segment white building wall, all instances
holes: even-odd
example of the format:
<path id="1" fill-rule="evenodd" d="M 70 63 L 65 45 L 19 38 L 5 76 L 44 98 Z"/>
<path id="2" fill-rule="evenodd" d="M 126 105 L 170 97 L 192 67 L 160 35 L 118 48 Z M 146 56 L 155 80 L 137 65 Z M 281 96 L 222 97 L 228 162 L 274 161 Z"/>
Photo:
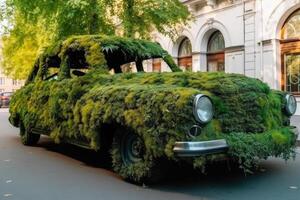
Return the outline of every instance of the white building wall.
<path id="1" fill-rule="evenodd" d="M 14 92 L 19 89 L 23 86 L 25 81 L 21 80 L 17 80 L 11 79 L 12 78 L 6 76 L 3 70 L 1 65 L 3 57 L 2 56 L 2 43 L 0 40 L 0 92 Z"/>
<path id="2" fill-rule="evenodd" d="M 251 77 L 257 77 L 258 73 L 257 74 L 256 61 L 256 52 L 257 48 L 256 43 L 256 30 L 257 28 L 255 24 L 256 16 L 255 8 L 256 6 L 256 1 L 245 1 L 243 6 L 244 14 L 244 24 L 243 22 L 244 30 L 244 45 L 245 51 L 244 49 L 245 55 L 244 65 L 245 67 L 245 75 Z"/>
<path id="3" fill-rule="evenodd" d="M 0 70 L 0 92 L 14 92 L 19 89 L 24 85 L 24 81 L 20 80 L 14 80 L 8 77 L 2 72 L 1 67 Z"/>
<path id="4" fill-rule="evenodd" d="M 258 27 L 260 27 L 256 33 L 259 39 L 258 43 L 263 42 L 263 56 L 258 67 L 261 69 L 263 75 L 262 80 L 270 85 L 271 88 L 280 90 L 280 81 L 281 67 L 282 63 L 281 61 L 280 46 L 279 42 L 280 38 L 280 31 L 284 23 L 287 19 L 292 13 L 300 8 L 300 0 L 259 0 L 257 4 L 257 10 L 259 10 L 257 17 Z M 297 97 L 298 105 L 298 109 L 296 115 L 300 115 L 300 97 Z"/>
<path id="5" fill-rule="evenodd" d="M 280 47 L 279 43 L 280 35 L 280 31 L 286 19 L 296 10 L 300 8 L 300 0 L 182 0 L 189 8 L 195 17 L 195 20 L 185 27 L 183 27 L 178 38 L 175 42 L 161 35 L 156 35 L 156 39 L 174 58 L 177 61 L 178 48 L 181 41 L 184 37 L 188 37 L 192 43 L 193 57 L 193 71 L 207 71 L 206 51 L 209 38 L 214 31 L 218 30 L 223 34 L 225 41 L 225 72 L 232 73 L 238 73 L 257 78 L 265 82 L 273 89 L 280 89 L 281 62 Z M 300 96 L 299 99 L 297 115 L 300 115 Z"/>
<path id="6" fill-rule="evenodd" d="M 225 41 L 225 47 L 228 48 L 236 46 L 240 46 L 244 44 L 243 16 L 243 3 L 233 5 L 227 5 L 226 7 L 222 7 L 213 10 L 207 7 L 197 10 L 192 10 L 196 19 L 187 26 L 183 28 L 178 39 L 174 43 L 171 39 L 161 36 L 155 36 L 156 40 L 159 39 L 158 43 L 159 42 L 174 58 L 176 61 L 179 45 L 184 37 L 188 37 L 192 43 L 193 57 L 193 71 L 207 71 L 206 62 L 206 54 L 208 40 L 211 35 L 215 30 L 219 30 L 223 34 Z M 244 60 L 243 55 L 243 51 L 241 51 L 235 55 L 230 54 L 224 56 L 228 59 L 235 59 L 236 57 L 243 56 L 236 59 L 235 63 Z M 239 71 L 244 73 L 243 63 L 237 63 L 240 68 Z M 233 73 L 232 69 L 226 69 L 228 71 Z M 234 56 L 234 58 L 229 57 Z"/>
<path id="7" fill-rule="evenodd" d="M 243 67 L 244 59 L 244 52 L 242 51 L 237 51 L 235 52 L 231 52 L 225 53 L 225 72 L 228 73 L 233 73 L 244 74 L 245 72 L 244 65 Z"/>

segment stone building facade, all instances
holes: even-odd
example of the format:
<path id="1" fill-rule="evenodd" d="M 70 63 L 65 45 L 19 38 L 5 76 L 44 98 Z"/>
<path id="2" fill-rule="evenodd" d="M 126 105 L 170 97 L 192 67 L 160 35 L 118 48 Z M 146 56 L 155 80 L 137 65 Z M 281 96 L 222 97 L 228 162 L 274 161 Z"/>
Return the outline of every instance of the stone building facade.
<path id="1" fill-rule="evenodd" d="M 24 82 L 23 80 L 15 80 L 8 77 L 2 72 L 1 67 L 0 70 L 0 93 L 3 92 L 14 92 L 23 86 Z"/>
<path id="2" fill-rule="evenodd" d="M 2 44 L 0 41 L 0 93 L 3 92 L 14 92 L 19 89 L 24 85 L 24 81 L 22 80 L 15 80 L 10 78 L 6 76 L 1 66 L 2 60 Z"/>
<path id="3" fill-rule="evenodd" d="M 224 71 L 228 73 L 239 73 L 251 77 L 257 78 L 269 84 L 271 88 L 292 92 L 298 98 L 298 109 L 297 114 L 300 115 L 300 0 L 182 0 L 182 3 L 186 4 L 191 12 L 194 16 L 194 20 L 181 29 L 179 37 L 174 41 L 159 34 L 153 32 L 153 38 L 157 42 L 171 54 L 179 65 L 186 70 L 199 71 Z M 153 65 L 156 71 L 167 71 L 165 64 L 156 62 Z"/>

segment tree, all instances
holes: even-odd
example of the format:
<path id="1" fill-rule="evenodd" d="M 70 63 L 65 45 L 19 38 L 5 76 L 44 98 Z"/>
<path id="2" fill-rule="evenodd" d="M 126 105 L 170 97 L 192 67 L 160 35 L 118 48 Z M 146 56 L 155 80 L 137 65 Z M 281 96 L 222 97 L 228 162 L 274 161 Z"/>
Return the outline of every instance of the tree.
<path id="1" fill-rule="evenodd" d="M 38 54 L 42 51 L 44 47 L 52 43 L 62 40 L 71 35 L 94 34 L 121 35 L 134 38 L 150 38 L 150 33 L 155 30 L 165 35 L 173 37 L 179 24 L 185 24 L 189 19 L 189 13 L 186 7 L 178 0 L 48 0 L 44 1 L 36 0 L 7 0 L 2 13 L 2 21 L 10 22 L 6 29 L 6 33 L 3 39 L 3 64 L 5 72 L 9 75 L 19 79 L 25 78 L 30 70 Z"/>
<path id="2" fill-rule="evenodd" d="M 155 30 L 165 35 L 169 36 L 173 38 L 176 34 L 176 28 L 180 25 L 185 24 L 190 18 L 189 12 L 186 6 L 185 6 L 178 0 L 105 0 L 106 6 L 110 8 L 111 12 L 119 19 L 122 24 L 123 31 L 125 36 L 128 37 L 149 38 L 151 32 Z"/>

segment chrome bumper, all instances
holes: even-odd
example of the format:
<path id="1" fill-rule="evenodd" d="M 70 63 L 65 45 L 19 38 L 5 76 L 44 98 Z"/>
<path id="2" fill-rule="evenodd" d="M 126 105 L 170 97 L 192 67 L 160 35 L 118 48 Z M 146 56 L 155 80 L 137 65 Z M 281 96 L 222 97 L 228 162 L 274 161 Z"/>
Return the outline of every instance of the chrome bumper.
<path id="1" fill-rule="evenodd" d="M 217 153 L 226 152 L 229 146 L 228 145 L 225 139 L 221 139 L 219 140 L 206 141 L 196 142 L 176 142 L 173 151 L 177 157 L 194 157 L 204 155 Z"/>

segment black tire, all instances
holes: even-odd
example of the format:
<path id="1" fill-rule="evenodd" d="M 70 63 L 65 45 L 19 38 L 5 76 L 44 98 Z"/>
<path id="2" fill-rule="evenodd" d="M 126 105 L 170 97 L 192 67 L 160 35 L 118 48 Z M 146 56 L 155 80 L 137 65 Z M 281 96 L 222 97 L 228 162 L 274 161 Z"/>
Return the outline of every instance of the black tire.
<path id="1" fill-rule="evenodd" d="M 112 157 L 112 164 L 113 170 L 126 180 L 129 182 L 137 184 L 151 184 L 160 181 L 163 177 L 164 168 L 161 164 L 164 162 L 159 162 L 152 157 L 145 147 L 145 144 L 143 138 L 131 131 L 124 129 L 118 129 L 115 133 L 113 141 L 111 153 Z"/>
<path id="2" fill-rule="evenodd" d="M 21 121 L 20 123 L 20 127 L 19 125 L 20 131 L 20 135 L 22 144 L 28 146 L 33 146 L 37 144 L 40 138 L 40 135 L 38 134 L 34 134 L 28 131 L 25 127 Z"/>

